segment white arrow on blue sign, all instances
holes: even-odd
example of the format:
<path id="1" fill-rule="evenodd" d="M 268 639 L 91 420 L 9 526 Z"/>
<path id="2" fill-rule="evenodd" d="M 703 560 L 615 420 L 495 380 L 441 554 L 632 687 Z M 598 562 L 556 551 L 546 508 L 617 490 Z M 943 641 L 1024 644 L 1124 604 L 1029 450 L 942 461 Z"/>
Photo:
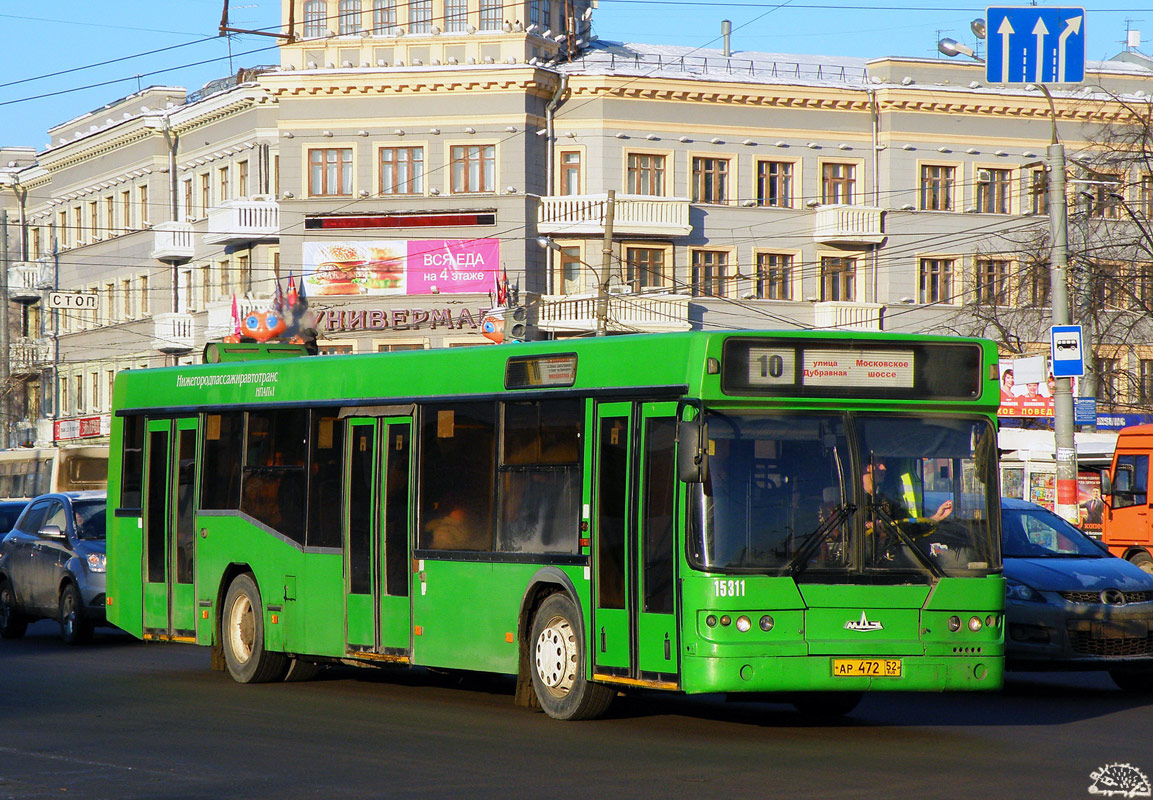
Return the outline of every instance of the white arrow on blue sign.
<path id="1" fill-rule="evenodd" d="M 991 83 L 1076 83 L 1084 80 L 1085 60 L 1085 12 L 1083 8 L 1069 7 L 1044 8 L 1029 6 L 1025 7 L 989 7 L 986 11 L 987 40 L 986 80 Z"/>

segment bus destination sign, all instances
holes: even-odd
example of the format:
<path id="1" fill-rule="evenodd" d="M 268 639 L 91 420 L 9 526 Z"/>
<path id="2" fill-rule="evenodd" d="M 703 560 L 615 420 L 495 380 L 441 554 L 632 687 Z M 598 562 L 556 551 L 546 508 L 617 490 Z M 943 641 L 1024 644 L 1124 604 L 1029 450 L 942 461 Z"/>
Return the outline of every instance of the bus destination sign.
<path id="1" fill-rule="evenodd" d="M 914 353 L 910 350 L 868 350 L 804 349 L 800 352 L 802 370 L 796 370 L 797 347 L 749 347 L 748 381 L 749 387 L 768 386 L 832 386 L 866 388 L 911 389 L 914 384 Z"/>

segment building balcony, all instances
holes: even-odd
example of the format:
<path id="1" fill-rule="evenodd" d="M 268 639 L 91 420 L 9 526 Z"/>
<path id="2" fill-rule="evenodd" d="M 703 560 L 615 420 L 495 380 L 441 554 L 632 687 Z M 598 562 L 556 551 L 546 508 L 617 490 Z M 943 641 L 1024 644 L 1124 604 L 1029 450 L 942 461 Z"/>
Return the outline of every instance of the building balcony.
<path id="1" fill-rule="evenodd" d="M 51 365 L 53 358 L 53 344 L 51 339 L 45 338 L 34 339 L 30 337 L 17 337 L 10 342 L 10 373 L 14 376 L 29 376 L 38 374 L 40 370 Z"/>
<path id="2" fill-rule="evenodd" d="M 821 205 L 816 208 L 813 239 L 819 243 L 848 245 L 879 244 L 886 238 L 883 228 L 883 214 L 881 208 L 843 204 Z"/>
<path id="3" fill-rule="evenodd" d="M 647 332 L 656 333 L 685 331 L 691 328 L 688 316 L 689 303 L 692 298 L 688 295 L 664 294 L 647 295 L 622 293 L 611 293 L 607 296 L 606 333 L 634 333 Z M 597 294 L 542 296 L 537 306 L 537 327 L 542 331 L 563 334 L 581 334 L 594 333 L 599 329 L 598 306 L 599 300 Z"/>
<path id="4" fill-rule="evenodd" d="M 153 315 L 153 329 L 152 348 L 161 352 L 169 354 L 182 354 L 191 351 L 194 346 L 194 319 L 193 314 L 166 312 Z"/>
<path id="5" fill-rule="evenodd" d="M 689 199 L 617 194 L 614 201 L 613 232 L 616 237 L 639 236 L 672 237 L 689 235 L 690 231 Z M 542 197 L 538 212 L 537 228 L 539 233 L 564 236 L 604 236 L 607 194 Z"/>
<path id="6" fill-rule="evenodd" d="M 42 295 L 42 291 L 38 286 L 40 267 L 34 262 L 15 262 L 8 270 L 8 290 L 10 299 L 21 304 L 29 305 L 39 301 Z"/>
<path id="7" fill-rule="evenodd" d="M 277 238 L 280 230 L 278 202 L 263 198 L 246 199 L 224 200 L 219 206 L 209 209 L 207 216 L 207 230 L 204 236 L 205 244 L 220 244 L 229 245 L 264 239 Z"/>
<path id="8" fill-rule="evenodd" d="M 188 222 L 164 222 L 153 225 L 154 242 L 151 258 L 163 261 L 188 261 L 194 256 L 194 241 L 192 224 Z"/>
<path id="9" fill-rule="evenodd" d="M 883 306 L 879 304 L 836 301 L 828 301 L 814 303 L 814 328 L 819 329 L 829 329 L 881 331 L 881 317 Z"/>

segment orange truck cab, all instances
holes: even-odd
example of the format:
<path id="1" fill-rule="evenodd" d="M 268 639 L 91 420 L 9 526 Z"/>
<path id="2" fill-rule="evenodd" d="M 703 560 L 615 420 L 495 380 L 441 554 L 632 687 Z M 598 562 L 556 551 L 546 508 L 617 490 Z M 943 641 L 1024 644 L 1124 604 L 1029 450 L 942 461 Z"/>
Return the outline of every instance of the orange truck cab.
<path id="1" fill-rule="evenodd" d="M 1102 490 L 1106 503 L 1103 520 L 1102 541 L 1107 544 L 1111 552 L 1132 562 L 1148 572 L 1153 572 L 1153 496 L 1150 492 L 1150 462 L 1153 457 L 1153 424 L 1124 428 L 1119 433 L 1112 463 L 1108 472 L 1102 475 Z"/>

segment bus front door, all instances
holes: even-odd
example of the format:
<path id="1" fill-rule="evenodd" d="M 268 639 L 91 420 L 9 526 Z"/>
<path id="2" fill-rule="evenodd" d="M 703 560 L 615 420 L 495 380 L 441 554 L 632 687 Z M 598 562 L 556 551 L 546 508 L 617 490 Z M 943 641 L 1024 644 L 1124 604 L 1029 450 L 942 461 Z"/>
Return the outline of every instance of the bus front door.
<path id="1" fill-rule="evenodd" d="M 195 641 L 195 540 L 197 419 L 164 419 L 148 421 L 144 473 L 146 484 L 143 490 L 144 592 L 143 625 L 146 637 Z"/>
<path id="2" fill-rule="evenodd" d="M 346 642 L 349 652 L 402 657 L 411 653 L 410 629 L 411 521 L 411 418 L 349 418 L 347 427 L 346 495 L 344 501 L 344 543 L 346 606 Z"/>
<path id="3" fill-rule="evenodd" d="M 678 657 L 675 617 L 676 548 L 674 535 L 678 485 L 675 467 L 675 403 L 608 403 L 597 405 L 595 457 L 595 503 L 593 609 L 591 644 L 594 674 L 668 686 L 677 685 Z"/>

